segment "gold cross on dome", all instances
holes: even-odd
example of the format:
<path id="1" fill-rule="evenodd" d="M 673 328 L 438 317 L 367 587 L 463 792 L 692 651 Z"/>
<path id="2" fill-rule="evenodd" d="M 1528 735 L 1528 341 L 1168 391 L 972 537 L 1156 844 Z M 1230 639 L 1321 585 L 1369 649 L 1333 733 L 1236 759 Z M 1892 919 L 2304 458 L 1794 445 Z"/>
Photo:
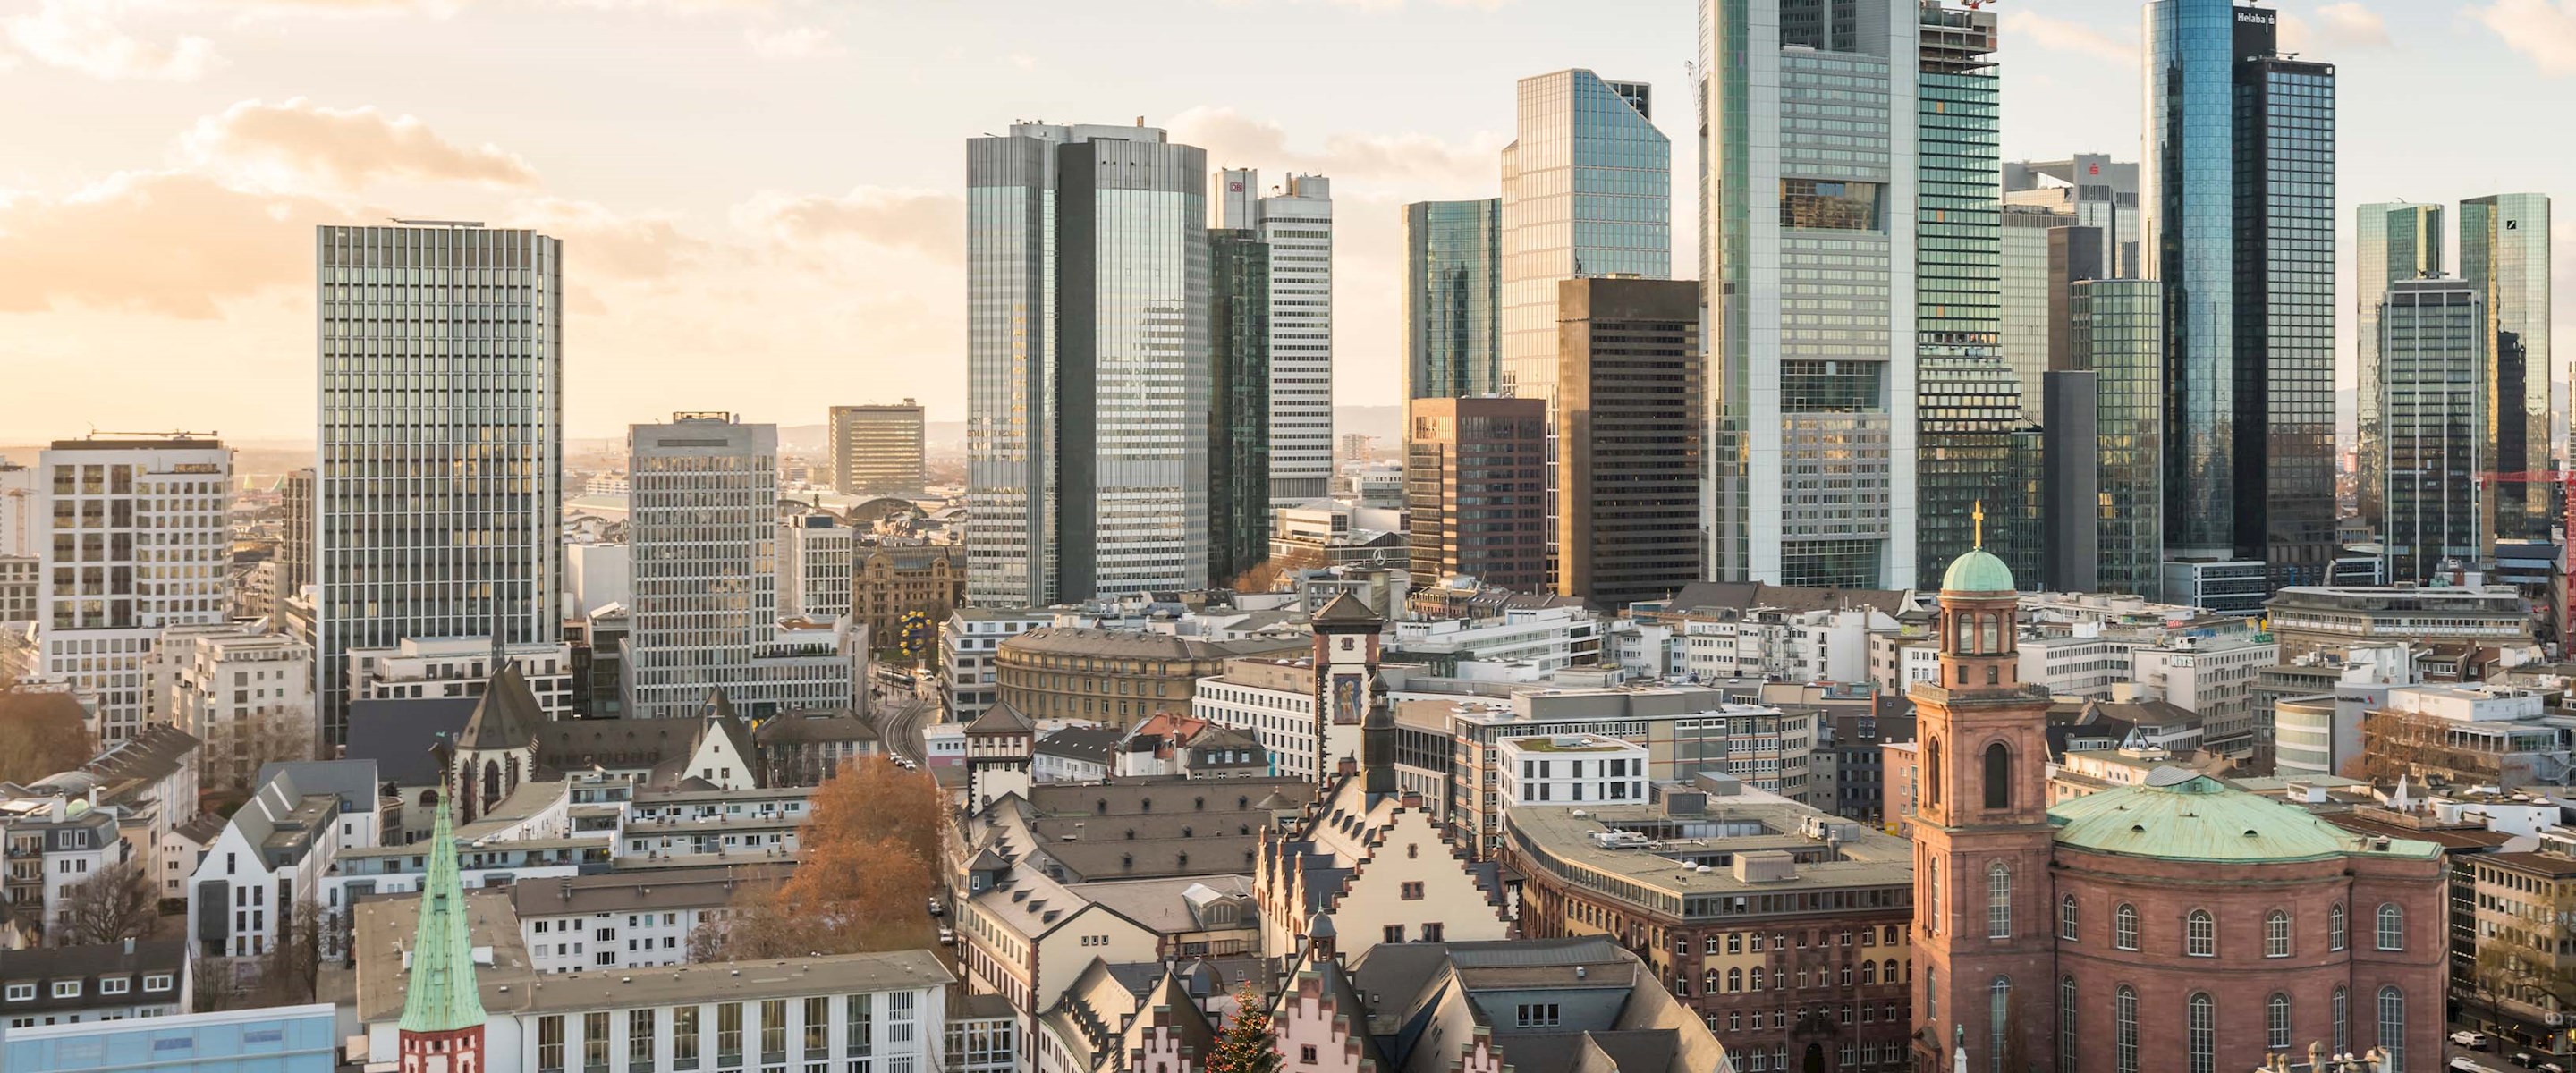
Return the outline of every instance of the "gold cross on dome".
<path id="1" fill-rule="evenodd" d="M 1982 525 L 1985 515 L 1982 505 L 1982 499 L 1974 502 L 1972 517 L 1974 524 L 1974 548 L 1982 549 Z"/>

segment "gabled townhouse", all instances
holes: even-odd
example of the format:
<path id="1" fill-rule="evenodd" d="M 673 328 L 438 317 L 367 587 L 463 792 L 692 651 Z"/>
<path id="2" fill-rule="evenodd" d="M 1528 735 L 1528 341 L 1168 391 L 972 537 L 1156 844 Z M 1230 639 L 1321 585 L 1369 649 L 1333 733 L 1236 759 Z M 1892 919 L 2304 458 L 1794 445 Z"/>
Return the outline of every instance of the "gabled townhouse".
<path id="1" fill-rule="evenodd" d="M 177 938 L 0 951 L 0 1023 L 11 1029 L 174 1015 L 186 1012 L 192 979 L 186 938 Z"/>
<path id="2" fill-rule="evenodd" d="M 385 822 L 378 812 L 372 762 L 342 760 L 270 764 L 252 797 L 208 845 L 189 882 L 189 935 L 200 958 L 233 958 L 237 974 L 255 970 L 253 961 L 288 933 L 300 900 L 322 907 L 324 880 L 342 847 L 377 845 Z"/>

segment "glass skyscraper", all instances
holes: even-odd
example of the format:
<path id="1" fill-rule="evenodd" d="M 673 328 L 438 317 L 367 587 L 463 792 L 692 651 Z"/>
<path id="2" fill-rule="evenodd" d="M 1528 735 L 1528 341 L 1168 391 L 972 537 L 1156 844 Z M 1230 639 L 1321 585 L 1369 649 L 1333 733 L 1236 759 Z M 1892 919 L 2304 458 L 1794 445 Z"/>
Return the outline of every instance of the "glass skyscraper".
<path id="1" fill-rule="evenodd" d="M 498 624 L 503 646 L 555 642 L 561 633 L 562 310 L 561 242 L 532 231 L 428 221 L 396 226 L 324 226 L 317 228 L 318 388 L 315 653 L 324 743 L 346 742 L 349 650 L 390 648 L 407 638 L 488 637 Z"/>
<path id="2" fill-rule="evenodd" d="M 2489 407 L 2496 434 L 2491 470 L 2502 472 L 2552 469 L 2551 381 L 2558 371 L 2551 345 L 2551 202 L 2545 194 L 2521 193 L 2471 198 L 2460 203 L 2460 276 L 2482 295 L 2487 321 L 2487 351 L 2492 365 Z M 2552 488 L 2547 482 L 2500 482 L 2492 488 L 2495 540 L 2549 540 Z"/>
<path id="3" fill-rule="evenodd" d="M 1702 0 L 1700 27 L 1704 334 L 1711 361 L 1709 570 L 1714 578 L 1808 585 L 1911 587 L 1916 573 L 1916 222 L 1919 5 L 1899 0 L 1841 0 L 1832 4 L 1770 0 Z"/>
<path id="4" fill-rule="evenodd" d="M 1223 585 L 1267 558 L 1272 515 L 1271 418 L 1272 385 L 1271 248 L 1253 229 L 1210 229 L 1210 337 L 1215 353 L 1208 414 L 1209 461 L 1210 580 Z"/>
<path id="5" fill-rule="evenodd" d="M 2145 11 L 2147 75 L 2144 189 L 2146 268 L 2166 285 L 2168 362 L 2166 554 L 2194 562 L 2262 562 L 2268 586 L 2324 583 L 2336 551 L 2334 507 L 2334 67 L 2280 57 L 2276 47 L 2278 12 L 2219 0 L 2150 0 Z"/>
<path id="6" fill-rule="evenodd" d="M 1212 227 L 1253 231 L 1270 248 L 1268 321 L 1271 331 L 1267 357 L 1270 397 L 1266 405 L 1269 470 L 1268 504 L 1274 507 L 1293 506 L 1329 494 L 1333 472 L 1333 207 L 1329 180 L 1322 175 L 1292 174 L 1273 193 L 1262 194 L 1257 170 L 1225 168 L 1214 176 L 1218 211 Z"/>
<path id="7" fill-rule="evenodd" d="M 2381 372 L 2379 312 L 2394 281 L 2436 277 L 2444 272 L 2443 207 L 2429 204 L 2371 203 L 2356 208 L 2356 368 L 2357 498 L 2360 519 L 2376 533 L 2384 521 L 2381 466 L 2385 447 L 2381 437 Z"/>
<path id="8" fill-rule="evenodd" d="M 969 600 L 987 606 L 1033 606 L 1112 592 L 1197 588 L 1208 583 L 1206 403 L 1211 383 L 1205 153 L 1143 126 L 1016 124 L 1007 136 L 969 139 Z"/>
<path id="9" fill-rule="evenodd" d="M 1501 199 L 1417 202 L 1405 206 L 1407 398 L 1451 398 L 1499 393 L 1501 381 L 1498 323 L 1501 243 Z"/>
<path id="10" fill-rule="evenodd" d="M 2155 280 L 2084 280 L 2071 286 L 2071 314 L 2075 369 L 2091 373 L 2095 393 L 2092 406 L 2095 519 L 2099 555 L 2095 575 L 2099 591 L 2154 596 L 2158 591 L 2164 532 L 2163 445 L 2165 397 L 2164 305 L 2161 285 Z"/>
<path id="11" fill-rule="evenodd" d="M 2491 557 L 2492 506 L 2481 501 L 2486 490 L 2477 475 L 2490 471 L 2488 325 L 2482 293 L 2472 284 L 2458 279 L 2412 279 L 2391 282 L 2378 315 L 2383 366 L 2381 498 L 2385 510 L 2384 555 L 2388 583 L 2417 582 L 2433 577 L 2447 558 L 2473 566 Z"/>
<path id="12" fill-rule="evenodd" d="M 1997 521 L 2037 516 L 2037 502 L 2025 500 L 2014 474 L 2014 436 L 2037 405 L 2037 369 L 2025 379 L 2006 362 L 2002 346 L 2003 298 L 1994 13 L 1933 6 L 1920 8 L 1916 236 L 1917 480 L 1917 589 L 1936 591 L 1947 564 L 1979 544 L 1974 514 L 1979 504 Z M 2037 579 L 2036 533 L 2015 541 L 2018 526 L 1987 525 L 1985 546 L 2003 557 L 2018 577 Z"/>

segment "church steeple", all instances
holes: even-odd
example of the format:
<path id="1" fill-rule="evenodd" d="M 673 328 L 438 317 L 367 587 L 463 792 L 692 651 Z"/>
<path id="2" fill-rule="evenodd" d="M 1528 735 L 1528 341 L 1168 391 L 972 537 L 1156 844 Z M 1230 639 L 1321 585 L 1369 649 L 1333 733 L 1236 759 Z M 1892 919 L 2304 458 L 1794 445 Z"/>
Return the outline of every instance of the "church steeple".
<path id="1" fill-rule="evenodd" d="M 482 1073 L 483 1026 L 488 1018 L 479 996 L 449 803 L 439 801 L 421 896 L 417 930 L 408 965 L 404 1009 L 399 1024 L 401 1073 Z"/>

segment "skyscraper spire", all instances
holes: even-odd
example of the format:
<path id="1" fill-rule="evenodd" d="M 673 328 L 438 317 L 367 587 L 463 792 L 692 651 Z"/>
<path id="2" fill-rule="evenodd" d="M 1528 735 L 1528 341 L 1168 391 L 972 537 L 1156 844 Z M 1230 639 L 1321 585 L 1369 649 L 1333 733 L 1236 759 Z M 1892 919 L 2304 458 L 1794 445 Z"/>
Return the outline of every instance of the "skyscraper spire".
<path id="1" fill-rule="evenodd" d="M 428 867 L 423 885 L 417 933 L 411 953 L 405 1002 L 398 1029 L 404 1034 L 450 1033 L 480 1028 L 488 1018 L 479 995 L 448 802 L 440 800 L 430 844 Z"/>

